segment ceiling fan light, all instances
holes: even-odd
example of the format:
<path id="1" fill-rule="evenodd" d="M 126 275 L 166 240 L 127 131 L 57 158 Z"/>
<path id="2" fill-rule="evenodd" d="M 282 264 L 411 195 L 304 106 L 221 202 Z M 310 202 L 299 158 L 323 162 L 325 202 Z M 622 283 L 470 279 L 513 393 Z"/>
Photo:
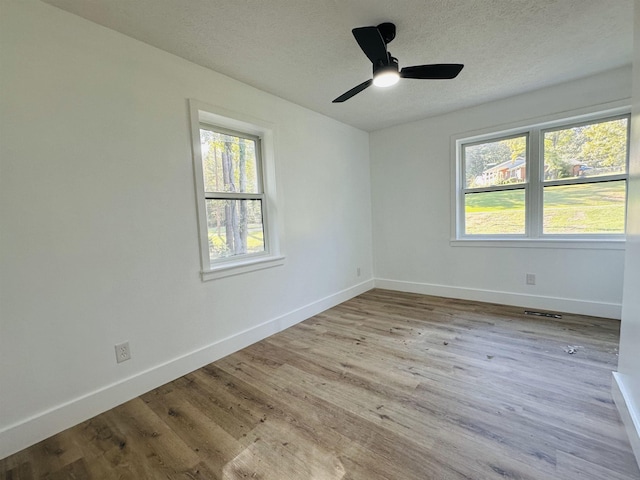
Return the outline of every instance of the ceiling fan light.
<path id="1" fill-rule="evenodd" d="M 375 86 L 382 87 L 389 87 L 396 84 L 399 80 L 399 75 L 397 71 L 389 70 L 379 72 L 374 76 L 373 83 Z"/>

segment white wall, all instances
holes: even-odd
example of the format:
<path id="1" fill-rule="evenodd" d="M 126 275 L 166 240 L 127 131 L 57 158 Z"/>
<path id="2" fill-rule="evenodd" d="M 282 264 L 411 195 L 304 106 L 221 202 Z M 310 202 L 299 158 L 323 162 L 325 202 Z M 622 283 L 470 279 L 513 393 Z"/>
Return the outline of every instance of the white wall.
<path id="1" fill-rule="evenodd" d="M 267 94 L 35 0 L 2 0 L 0 34 L 0 179 L 0 289 L 0 458 L 10 453 L 372 287 L 371 207 L 369 173 L 368 134 Z M 199 249 L 187 103 L 189 97 L 277 125 L 276 166 L 286 265 L 205 283 L 199 279 Z M 130 340 L 133 360 L 116 366 L 113 344 Z"/>
<path id="2" fill-rule="evenodd" d="M 630 169 L 631 178 L 629 192 L 627 231 L 627 247 L 626 251 L 621 331 L 618 372 L 615 376 L 616 381 L 613 387 L 614 396 L 627 430 L 636 458 L 640 464 L 640 131 L 640 0 L 635 0 L 634 54 L 633 75 L 633 100 Z"/>
<path id="3" fill-rule="evenodd" d="M 370 136 L 374 246 L 374 272 L 377 286 L 408 291 L 619 318 L 621 300 L 624 250 L 576 250 L 552 248 L 507 248 L 454 246 L 450 245 L 452 216 L 451 201 L 451 161 L 450 142 L 453 135 L 490 128 L 505 129 L 511 124 L 614 101 L 629 99 L 631 92 L 631 68 L 623 68 L 597 76 L 439 116 L 374 132 Z M 526 272 L 537 274 L 537 286 L 525 286 Z"/>

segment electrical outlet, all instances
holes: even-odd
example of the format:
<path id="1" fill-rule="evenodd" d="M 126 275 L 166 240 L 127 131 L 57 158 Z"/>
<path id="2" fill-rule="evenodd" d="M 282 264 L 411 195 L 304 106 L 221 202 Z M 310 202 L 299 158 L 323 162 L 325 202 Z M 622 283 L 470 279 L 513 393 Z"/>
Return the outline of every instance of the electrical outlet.
<path id="1" fill-rule="evenodd" d="M 115 345 L 116 359 L 118 364 L 131 359 L 131 354 L 129 344 L 129 342 L 125 342 L 120 344 Z"/>
<path id="2" fill-rule="evenodd" d="M 536 283 L 536 275 L 531 273 L 527 273 L 526 276 L 526 284 L 529 285 L 535 285 Z"/>
<path id="3" fill-rule="evenodd" d="M 360 277 L 361 275 L 361 268 L 359 267 L 357 267 L 357 277 Z"/>

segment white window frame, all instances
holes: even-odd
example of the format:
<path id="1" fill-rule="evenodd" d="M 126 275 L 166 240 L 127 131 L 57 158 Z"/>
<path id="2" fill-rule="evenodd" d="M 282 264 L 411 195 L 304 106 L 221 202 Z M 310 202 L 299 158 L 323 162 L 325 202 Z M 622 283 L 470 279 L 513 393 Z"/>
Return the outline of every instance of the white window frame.
<path id="1" fill-rule="evenodd" d="M 201 279 L 207 281 L 283 265 L 285 260 L 282 250 L 282 235 L 278 228 L 277 213 L 277 203 L 274 147 L 275 137 L 275 125 L 218 107 L 211 106 L 199 101 L 190 99 L 189 104 L 191 127 L 192 152 L 201 265 Z M 209 194 L 205 193 L 200 133 L 201 126 L 214 131 L 256 140 L 256 156 L 259 187 L 259 193 L 254 194 L 244 193 L 219 193 Z M 250 253 L 217 259 L 210 259 L 206 207 L 206 200 L 211 198 L 220 199 L 224 198 L 235 199 L 258 199 L 262 201 L 262 207 L 264 242 L 264 252 Z"/>
<path id="2" fill-rule="evenodd" d="M 625 234 L 543 234 L 542 229 L 543 207 L 543 188 L 549 186 L 594 183 L 617 180 L 624 180 L 628 183 L 629 147 L 629 132 L 627 136 L 627 173 L 600 177 L 575 178 L 547 181 L 543 179 L 543 152 L 544 132 L 548 131 L 621 118 L 628 118 L 628 129 L 630 125 L 630 108 L 627 102 L 619 101 L 599 108 L 595 107 L 558 115 L 554 118 L 535 119 L 509 128 L 497 128 L 455 135 L 451 137 L 452 164 L 452 217 L 451 246 L 563 248 L 571 248 L 624 249 Z M 525 183 L 469 189 L 465 188 L 463 146 L 512 138 L 518 136 L 527 136 L 526 176 Z M 525 234 L 479 235 L 464 235 L 465 203 L 464 192 L 501 191 L 525 188 Z"/>

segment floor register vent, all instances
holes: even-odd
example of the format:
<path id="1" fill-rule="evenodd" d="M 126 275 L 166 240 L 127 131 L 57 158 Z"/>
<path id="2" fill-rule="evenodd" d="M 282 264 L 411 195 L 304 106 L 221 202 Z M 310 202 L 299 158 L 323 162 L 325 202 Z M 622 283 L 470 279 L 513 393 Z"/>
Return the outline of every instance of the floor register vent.
<path id="1" fill-rule="evenodd" d="M 528 310 L 524 310 L 525 315 L 531 315 L 545 317 L 557 319 L 562 319 L 562 314 L 543 312 L 534 311 Z"/>

